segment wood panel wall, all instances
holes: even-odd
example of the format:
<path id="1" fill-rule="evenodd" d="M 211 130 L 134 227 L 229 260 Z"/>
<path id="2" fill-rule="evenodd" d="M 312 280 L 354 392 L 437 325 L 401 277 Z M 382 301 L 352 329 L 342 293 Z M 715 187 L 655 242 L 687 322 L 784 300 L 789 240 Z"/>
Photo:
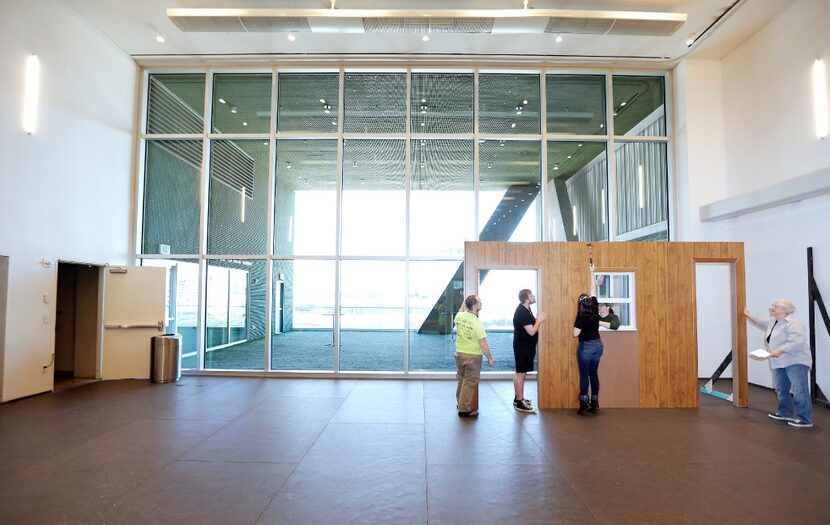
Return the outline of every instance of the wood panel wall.
<path id="1" fill-rule="evenodd" d="M 735 406 L 747 406 L 748 399 L 746 362 L 746 325 L 742 314 L 745 303 L 745 284 L 743 243 L 698 243 L 620 242 L 616 243 L 593 243 L 593 258 L 596 271 L 631 272 L 635 274 L 636 314 L 638 337 L 639 377 L 631 380 L 639 382 L 639 406 L 644 408 L 669 407 L 697 407 L 699 398 L 697 362 L 697 338 L 695 264 L 699 262 L 733 262 L 735 285 L 735 345 L 733 349 L 733 390 Z M 536 243 L 468 242 L 465 246 L 465 294 L 476 293 L 479 269 L 537 269 L 541 290 L 536 291 L 539 310 L 548 312 L 550 317 L 541 330 L 539 346 L 538 403 L 541 408 L 572 408 L 577 406 L 578 372 L 575 356 L 577 340 L 571 336 L 578 294 L 589 292 L 589 275 L 587 243 Z"/>

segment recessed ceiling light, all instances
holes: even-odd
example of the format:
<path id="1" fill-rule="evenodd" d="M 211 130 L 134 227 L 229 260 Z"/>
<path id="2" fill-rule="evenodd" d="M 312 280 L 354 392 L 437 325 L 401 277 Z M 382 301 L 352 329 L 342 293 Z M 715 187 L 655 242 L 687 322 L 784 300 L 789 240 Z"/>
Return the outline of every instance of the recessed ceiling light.
<path id="1" fill-rule="evenodd" d="M 430 38 L 429 35 L 425 34 L 422 37 L 422 41 L 427 42 L 431 39 Z"/>
<path id="2" fill-rule="evenodd" d="M 331 123 L 336 126 L 337 125 L 337 121 L 332 121 Z"/>
<path id="3" fill-rule="evenodd" d="M 246 122 L 242 122 L 243 126 L 247 126 L 249 124 Z"/>
<path id="4" fill-rule="evenodd" d="M 426 99 L 424 98 L 422 98 L 421 101 L 421 103 L 426 103 Z"/>
<path id="5" fill-rule="evenodd" d="M 163 43 L 166 41 L 165 37 L 160 34 L 157 34 L 155 38 L 158 43 Z"/>
<path id="6" fill-rule="evenodd" d="M 523 104 L 526 105 L 528 104 L 528 101 L 527 100 L 523 100 Z"/>
<path id="7" fill-rule="evenodd" d="M 236 114 L 238 111 L 238 110 L 237 106 L 233 105 L 230 106 L 230 111 L 232 114 Z"/>
<path id="8" fill-rule="evenodd" d="M 291 34 L 288 35 L 288 40 L 292 42 L 294 42 L 296 39 L 295 35 Z"/>
<path id="9" fill-rule="evenodd" d="M 515 128 L 516 127 L 516 123 L 511 123 L 511 128 Z"/>
<path id="10" fill-rule="evenodd" d="M 571 159 L 572 157 L 572 155 L 568 155 L 567 158 L 567 159 Z"/>
<path id="11" fill-rule="evenodd" d="M 224 104 L 226 103 L 225 99 L 224 99 L 220 97 L 218 100 L 220 103 Z"/>
<path id="12" fill-rule="evenodd" d="M 624 101 L 620 103 L 620 107 L 622 107 L 626 106 L 627 102 Z"/>
<path id="13" fill-rule="evenodd" d="M 557 34 L 557 36 L 555 38 L 555 42 L 557 43 L 561 43 L 563 39 L 564 38 L 560 35 L 562 34 Z"/>
<path id="14" fill-rule="evenodd" d="M 320 101 L 323 105 L 324 104 L 326 103 L 325 99 L 322 99 L 321 97 Z"/>

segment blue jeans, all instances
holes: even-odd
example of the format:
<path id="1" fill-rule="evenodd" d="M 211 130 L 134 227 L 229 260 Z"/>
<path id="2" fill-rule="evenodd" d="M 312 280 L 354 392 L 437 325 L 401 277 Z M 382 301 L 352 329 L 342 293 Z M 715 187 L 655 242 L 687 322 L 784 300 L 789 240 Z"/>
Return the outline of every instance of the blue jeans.
<path id="1" fill-rule="evenodd" d="M 797 364 L 781 368 L 773 368 L 775 390 L 778 398 L 778 414 L 785 417 L 794 417 L 792 400 L 790 394 L 791 389 L 795 402 L 795 407 L 798 418 L 812 424 L 812 404 L 809 389 L 809 366 Z"/>
<path id="2" fill-rule="evenodd" d="M 601 339 L 597 339 L 579 343 L 577 349 L 577 358 L 579 370 L 580 390 L 579 400 L 588 401 L 589 383 L 592 399 L 598 399 L 598 395 L 600 386 L 598 375 L 598 369 L 604 347 Z"/>

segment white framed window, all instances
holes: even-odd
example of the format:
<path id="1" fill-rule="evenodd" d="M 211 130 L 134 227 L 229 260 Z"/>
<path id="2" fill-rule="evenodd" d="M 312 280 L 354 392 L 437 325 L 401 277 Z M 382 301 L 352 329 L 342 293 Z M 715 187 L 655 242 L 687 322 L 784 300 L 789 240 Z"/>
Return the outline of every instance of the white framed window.
<path id="1" fill-rule="evenodd" d="M 620 318 L 620 325 L 619 330 L 636 330 L 635 274 L 631 272 L 596 272 L 595 277 L 597 283 L 596 292 L 599 304 L 607 303 L 613 309 L 613 313 Z"/>

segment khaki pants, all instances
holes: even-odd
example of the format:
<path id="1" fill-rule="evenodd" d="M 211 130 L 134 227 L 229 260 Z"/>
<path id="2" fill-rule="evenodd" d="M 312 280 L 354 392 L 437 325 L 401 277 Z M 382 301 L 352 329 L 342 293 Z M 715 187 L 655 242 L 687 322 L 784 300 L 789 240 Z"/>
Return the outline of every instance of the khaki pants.
<path id="1" fill-rule="evenodd" d="M 482 364 L 482 355 L 478 355 L 461 353 L 455 353 L 455 358 L 457 369 L 457 381 L 458 381 L 456 393 L 458 412 L 470 412 L 476 409 L 474 405 L 474 399 L 480 377 L 480 372 Z"/>

